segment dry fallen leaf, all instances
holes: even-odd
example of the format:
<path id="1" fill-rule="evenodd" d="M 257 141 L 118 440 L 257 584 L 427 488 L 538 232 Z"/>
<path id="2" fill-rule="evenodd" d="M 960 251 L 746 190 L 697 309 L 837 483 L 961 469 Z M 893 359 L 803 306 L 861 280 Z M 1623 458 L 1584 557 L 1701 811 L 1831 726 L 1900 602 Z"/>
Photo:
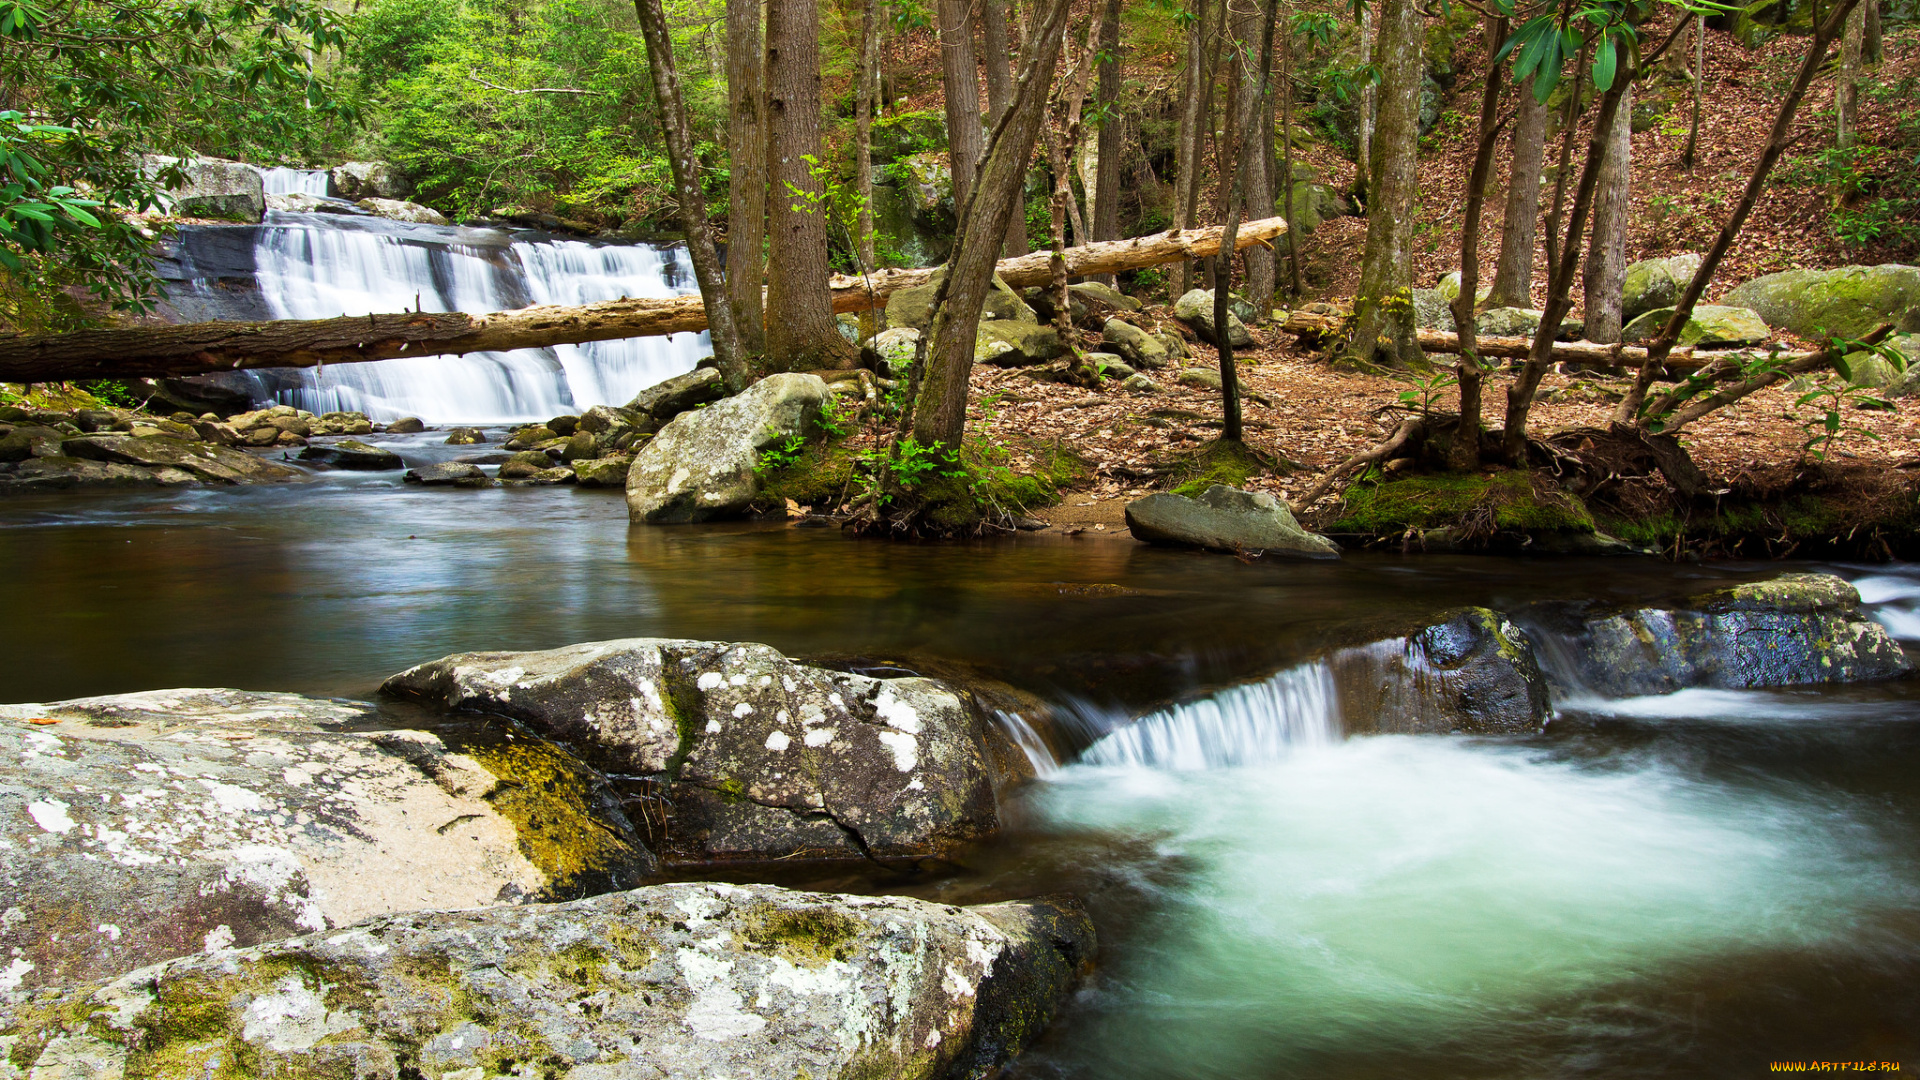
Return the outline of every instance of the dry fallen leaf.
<path id="1" fill-rule="evenodd" d="M 60 723 L 60 719 L 45 717 L 29 718 L 28 723 L 36 725 L 51 725 Z"/>

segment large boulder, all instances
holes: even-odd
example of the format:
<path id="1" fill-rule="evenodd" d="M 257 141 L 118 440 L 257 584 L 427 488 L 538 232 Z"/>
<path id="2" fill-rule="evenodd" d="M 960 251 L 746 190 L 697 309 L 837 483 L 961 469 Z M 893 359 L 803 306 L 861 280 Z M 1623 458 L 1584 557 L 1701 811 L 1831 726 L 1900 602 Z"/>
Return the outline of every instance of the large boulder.
<path id="1" fill-rule="evenodd" d="M 1677 344 L 1702 347 L 1751 345 L 1765 342 L 1772 332 L 1766 321 L 1754 311 L 1747 308 L 1717 305 L 1698 305 L 1679 335 Z M 1639 343 L 1650 340 L 1662 330 L 1674 311 L 1671 306 L 1645 312 L 1622 329 L 1622 342 Z"/>
<path id="2" fill-rule="evenodd" d="M 0 462 L 0 495 L 24 495 L 55 491 L 98 490 L 167 486 L 198 482 L 194 476 L 172 469 L 148 469 L 112 462 L 101 462 L 57 455 L 30 458 L 14 463 Z"/>
<path id="3" fill-rule="evenodd" d="M 756 468 L 764 448 L 793 436 L 805 435 L 831 393 L 822 379 L 812 374 L 782 373 L 764 378 L 741 394 L 675 417 L 637 452 L 627 482 L 626 496 L 631 520 L 637 524 L 686 523 L 745 513 L 760 490 Z"/>
<path id="4" fill-rule="evenodd" d="M 172 468 L 188 473 L 203 481 L 224 484 L 245 484 L 287 481 L 307 475 L 301 471 L 238 450 L 203 442 L 191 442 L 169 435 L 98 434 L 71 439 L 62 444 L 63 453 L 73 457 L 153 468 Z"/>
<path id="5" fill-rule="evenodd" d="M 1290 207 L 1287 192 L 1276 190 L 1275 212 L 1286 219 L 1290 228 L 1297 230 L 1300 237 L 1309 238 L 1326 221 L 1355 213 L 1353 205 L 1338 189 L 1321 181 L 1314 170 L 1303 163 L 1296 163 Z"/>
<path id="6" fill-rule="evenodd" d="M 965 696 L 936 681 L 918 678 L 877 679 L 797 664 L 765 645 L 629 638 L 540 652 L 456 654 L 389 678 L 383 690 L 440 708 L 506 715 L 567 744 L 608 773 L 646 778 L 672 805 L 660 846 L 669 859 L 916 859 L 943 855 L 998 828 L 988 746 L 996 734 Z"/>
<path id="7" fill-rule="evenodd" d="M 1584 689 L 1607 696 L 1663 694 L 1690 687 L 1749 688 L 1882 680 L 1907 675 L 1912 670 L 1902 650 L 1885 629 L 1861 612 L 1858 593 L 1850 583 L 1832 575 L 1794 573 L 1764 582 L 1726 587 L 1671 603 L 1550 617 L 1549 627 L 1567 637 L 1578 668 L 1569 674 Z"/>
<path id="8" fill-rule="evenodd" d="M 1653 310 L 1673 307 L 1678 301 L 1681 293 L 1701 264 L 1703 257 L 1696 253 L 1644 260 L 1628 266 L 1624 277 L 1622 319 L 1629 322 Z"/>
<path id="9" fill-rule="evenodd" d="M 1040 364 L 1064 355 L 1065 351 L 1055 326 L 1000 320 L 983 321 L 978 324 L 976 335 L 975 362 L 1004 367 L 1019 367 Z"/>
<path id="10" fill-rule="evenodd" d="M 1285 505 L 1265 492 L 1249 492 L 1215 484 L 1194 500 L 1171 492 L 1156 493 L 1129 503 L 1124 514 L 1133 537 L 1149 543 L 1316 559 L 1339 558 L 1338 548 L 1329 540 L 1302 528 Z"/>
<path id="11" fill-rule="evenodd" d="M 1456 328 L 1448 298 L 1437 289 L 1414 288 L 1411 295 L 1415 325 L 1419 328 L 1453 332 Z"/>
<path id="12" fill-rule="evenodd" d="M 1175 303 L 1174 317 L 1188 326 L 1203 340 L 1211 344 L 1217 344 L 1213 322 L 1214 294 L 1212 290 L 1194 289 L 1181 296 Z M 1228 311 L 1230 340 L 1234 348 L 1246 348 L 1254 343 L 1240 316 Z"/>
<path id="13" fill-rule="evenodd" d="M 1762 276 L 1732 289 L 1721 303 L 1750 308 L 1769 325 L 1811 340 L 1832 335 L 1856 339 L 1882 323 L 1891 323 L 1901 332 L 1920 332 L 1920 267 L 1892 264 L 1877 266 L 1851 266 L 1828 270 L 1794 270 Z"/>
<path id="14" fill-rule="evenodd" d="M 413 193 L 412 186 L 394 166 L 385 162 L 345 162 L 329 170 L 329 185 L 334 196 L 351 201 L 356 201 L 367 198 L 401 199 Z"/>
<path id="15" fill-rule="evenodd" d="M 9 912 L 0 922 L 0 954 L 14 958 L 0 977 L 18 989 L 112 976 L 166 958 L 337 927 L 391 912 L 569 898 L 637 885 L 655 864 L 598 776 L 569 755 L 527 734 L 363 730 L 379 722 L 371 706 L 238 690 L 170 690 L 44 704 L 0 706 L 0 890 Z"/>
<path id="16" fill-rule="evenodd" d="M 867 341 L 863 347 L 863 361 L 875 370 L 898 377 L 906 374 L 917 356 L 922 332 L 911 327 L 895 326 L 880 332 Z"/>
<path id="17" fill-rule="evenodd" d="M 301 460 L 345 470 L 377 471 L 402 469 L 406 464 L 398 454 L 351 438 L 325 444 L 311 444 L 303 449 L 300 455 Z"/>
<path id="18" fill-rule="evenodd" d="M 0 1043 L 10 1077 L 424 1077 L 471 1080 L 512 1076 L 604 1080 L 663 1077 L 972 1078 L 996 1074 L 1040 1033 L 1095 952 L 1094 930 L 1084 911 L 1070 899 L 1054 898 L 961 908 L 900 897 L 856 897 L 714 883 L 681 883 L 517 910 L 448 911 L 384 917 L 344 930 L 172 961 L 105 982 L 28 995 L 0 1004 Z"/>
<path id="19" fill-rule="evenodd" d="M 943 266 L 936 269 L 932 278 L 923 285 L 897 291 L 889 296 L 886 308 L 886 317 L 889 327 L 910 327 L 926 334 L 931 332 L 933 317 L 932 300 L 948 269 Z M 993 279 L 982 310 L 981 322 L 996 320 L 1037 325 L 1039 320 L 1035 312 L 1013 288 L 996 275 Z"/>
<path id="20" fill-rule="evenodd" d="M 1328 660 L 1338 695 L 1343 725 L 1347 734 L 1528 734 L 1540 731 L 1550 716 L 1548 685 L 1527 634 L 1504 614 L 1485 608 L 1475 607 L 1444 613 L 1414 631 L 1334 653 Z"/>
<path id="21" fill-rule="evenodd" d="M 710 367 L 697 367 L 691 371 L 664 380 L 639 392 L 626 406 L 626 411 L 634 416 L 632 422 L 638 425 L 655 427 L 690 409 L 719 400 L 726 395 L 725 383 L 718 369 Z"/>
<path id="22" fill-rule="evenodd" d="M 437 225 L 449 225 L 449 220 L 438 211 L 424 205 L 404 200 L 371 197 L 358 200 L 356 205 L 375 216 L 407 223 Z"/>
<path id="23" fill-rule="evenodd" d="M 1103 340 L 1108 349 L 1136 368 L 1159 369 L 1169 366 L 1170 358 L 1164 345 L 1155 337 L 1139 327 L 1118 318 L 1108 318 L 1103 328 Z"/>
<path id="24" fill-rule="evenodd" d="M 180 159 L 147 154 L 141 161 L 148 176 L 155 176 L 172 166 L 184 173 L 185 181 L 162 192 L 161 203 L 169 213 L 180 216 L 243 222 L 260 222 L 267 206 L 263 181 L 259 171 L 243 163 L 212 158 Z"/>

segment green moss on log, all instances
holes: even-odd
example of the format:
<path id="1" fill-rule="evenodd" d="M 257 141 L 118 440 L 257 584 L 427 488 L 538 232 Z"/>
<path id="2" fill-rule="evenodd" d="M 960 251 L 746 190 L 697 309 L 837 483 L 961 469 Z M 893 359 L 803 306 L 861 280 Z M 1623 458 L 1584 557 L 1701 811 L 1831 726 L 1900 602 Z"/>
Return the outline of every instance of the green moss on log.
<path id="1" fill-rule="evenodd" d="M 1418 475 L 1376 483 L 1358 483 L 1348 490 L 1339 518 L 1327 527 L 1330 532 L 1387 535 L 1454 527 L 1470 535 L 1483 535 L 1496 530 L 1531 534 L 1556 532 L 1591 533 L 1596 529 L 1594 519 L 1580 499 L 1554 489 L 1523 471 L 1501 471 L 1488 474 L 1446 474 Z"/>

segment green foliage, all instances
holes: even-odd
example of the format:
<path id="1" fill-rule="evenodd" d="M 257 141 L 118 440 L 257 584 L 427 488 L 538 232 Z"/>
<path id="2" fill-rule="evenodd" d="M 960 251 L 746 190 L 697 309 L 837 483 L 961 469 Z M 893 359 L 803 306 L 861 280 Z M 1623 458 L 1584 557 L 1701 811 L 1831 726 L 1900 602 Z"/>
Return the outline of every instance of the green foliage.
<path id="1" fill-rule="evenodd" d="M 1458 375 L 1441 369 L 1424 373 L 1393 371 L 1389 373 L 1397 380 L 1410 384 L 1410 388 L 1399 392 L 1397 398 L 1400 404 L 1409 408 L 1417 408 L 1424 415 L 1431 415 L 1434 404 L 1445 390 L 1458 385 Z"/>
<path id="2" fill-rule="evenodd" d="M 121 408 L 137 408 L 143 403 L 136 397 L 126 382 L 121 380 L 94 380 L 78 383 L 79 387 L 105 405 Z"/>
<path id="3" fill-rule="evenodd" d="M 1389 535 L 1446 527 L 1459 529 L 1470 535 L 1485 535 L 1497 529 L 1524 532 L 1592 532 L 1595 522 L 1579 499 L 1557 491 L 1539 489 L 1529 472 L 1514 470 L 1483 475 L 1449 473 L 1380 480 L 1376 470 L 1348 489 L 1340 519 L 1329 526 L 1329 531 Z"/>

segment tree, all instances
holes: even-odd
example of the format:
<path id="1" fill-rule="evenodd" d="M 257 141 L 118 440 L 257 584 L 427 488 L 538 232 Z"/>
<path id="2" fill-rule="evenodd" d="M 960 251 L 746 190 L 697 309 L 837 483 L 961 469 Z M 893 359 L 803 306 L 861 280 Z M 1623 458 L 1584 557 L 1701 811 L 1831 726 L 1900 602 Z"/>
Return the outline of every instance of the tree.
<path id="1" fill-rule="evenodd" d="M 766 133 L 763 124 L 764 91 L 760 13 L 761 0 L 726 0 L 727 76 L 729 103 L 727 135 L 729 152 L 728 290 L 737 330 L 744 350 L 757 356 L 767 349 L 763 309 L 764 247 L 767 205 Z"/>
<path id="2" fill-rule="evenodd" d="M 935 314 L 922 377 L 913 401 L 909 429 L 920 446 L 958 449 L 964 436 L 969 380 L 979 319 L 994 272 L 995 255 L 1005 234 L 1007 219 L 1016 211 L 1064 33 L 1071 0 L 1047 0 L 1035 13 L 1023 52 L 1013 103 L 996 126 L 980 178 L 961 210 L 955 248 L 933 302 Z"/>
<path id="3" fill-rule="evenodd" d="M 1867 3 L 1856 6 L 1846 22 L 1842 40 L 1840 69 L 1835 88 L 1836 134 L 1835 147 L 1843 150 L 1852 148 L 1857 140 L 1859 92 L 1864 57 Z M 1838 192 L 1843 197 L 1849 192 Z"/>
<path id="4" fill-rule="evenodd" d="M 1016 59 L 1010 36 L 1005 0 L 981 0 L 979 20 L 982 44 L 985 55 L 986 82 L 989 108 L 988 127 L 996 126 L 1011 104 L 1013 92 L 1012 62 Z M 1009 257 L 1027 254 L 1029 250 L 1024 213 L 1017 213 L 1010 221 L 1003 251 Z"/>
<path id="5" fill-rule="evenodd" d="M 864 0 L 860 60 L 856 90 L 855 197 L 857 202 L 856 243 L 859 262 L 863 272 L 876 267 L 875 232 L 873 213 L 872 123 L 879 104 L 879 41 L 881 30 L 880 0 Z M 884 309 L 871 309 L 860 316 L 862 338 L 869 337 L 879 329 L 880 323 L 875 317 Z"/>
<path id="6" fill-rule="evenodd" d="M 1095 190 L 1090 193 L 1092 202 L 1091 237 L 1096 241 L 1118 239 L 1120 235 L 1119 216 L 1121 162 L 1124 126 L 1117 112 L 1121 88 L 1120 49 L 1120 0 L 1106 0 L 1099 28 L 1097 59 L 1098 67 L 1095 119 L 1097 134 L 1097 160 Z M 1112 286 L 1116 282 L 1109 277 L 1105 283 Z"/>
<path id="7" fill-rule="evenodd" d="M 1050 199 L 1050 277 L 1047 288 L 1054 308 L 1053 323 L 1062 343 L 1073 357 L 1075 372 L 1091 384 L 1098 380 L 1082 371 L 1072 318 L 1068 268 L 1065 254 L 1067 221 L 1073 205 L 1070 162 L 1074 159 L 1082 133 L 1083 105 L 1096 51 L 1088 40 L 1083 49 L 1069 39 L 1067 69 L 1047 103 L 1041 130 L 1053 183 Z M 1056 110 L 1064 114 L 1060 121 L 1055 119 Z M 1083 40 L 1090 36 L 1090 32 L 1079 35 Z"/>
<path id="8" fill-rule="evenodd" d="M 1415 0 L 1382 0 L 1379 13 L 1380 84 L 1378 88 L 1378 113 L 1372 149 L 1368 225 L 1358 292 L 1354 302 L 1355 322 L 1349 349 L 1355 358 L 1372 364 L 1382 353 L 1393 364 L 1418 365 L 1426 362 L 1415 337 L 1411 301 L 1411 246 L 1417 161 L 1419 92 L 1423 72 L 1421 11 Z"/>
<path id="9" fill-rule="evenodd" d="M 1490 58 L 1483 88 L 1476 153 L 1470 175 L 1463 223 L 1459 289 L 1451 306 L 1459 343 L 1456 377 L 1459 389 L 1459 421 L 1448 457 L 1454 469 L 1469 469 L 1479 465 L 1483 367 L 1477 350 L 1476 303 L 1479 279 L 1479 239 L 1480 225 L 1499 129 L 1498 111 L 1505 71 L 1497 51 L 1506 38 L 1509 20 L 1503 16 L 1488 20 L 1486 36 Z"/>
<path id="10" fill-rule="evenodd" d="M 1247 159 L 1250 152 L 1266 153 L 1257 141 L 1249 148 L 1243 134 L 1249 118 L 1264 116 L 1274 45 L 1274 28 L 1280 0 L 1267 0 L 1264 17 L 1251 24 L 1240 22 L 1231 54 L 1230 84 L 1235 89 L 1228 96 L 1227 141 L 1223 156 L 1223 186 L 1228 187 L 1221 254 L 1216 259 L 1218 271 L 1214 294 L 1213 319 L 1222 387 L 1223 423 L 1221 441 L 1238 444 L 1244 439 L 1241 403 L 1231 335 L 1230 296 L 1234 250 L 1242 204 L 1252 170 Z M 1255 63 L 1254 92 L 1247 96 L 1237 92 L 1250 60 Z M 1241 31 L 1257 30 L 1262 41 L 1255 55 L 1247 37 L 1238 37 Z M 1271 294 L 1262 299 L 1270 302 Z"/>
<path id="11" fill-rule="evenodd" d="M 828 290 L 829 272 L 823 186 L 814 166 L 820 161 L 821 109 L 818 12 L 816 0 L 768 0 L 765 62 L 767 153 L 770 188 L 769 237 L 771 242 L 767 294 L 767 357 L 774 370 L 802 370 L 852 367 L 857 356 L 834 322 Z"/>
<path id="12" fill-rule="evenodd" d="M 1680 157 L 1681 165 L 1690 170 L 1695 166 L 1702 121 L 1705 73 L 1704 68 L 1705 46 L 1705 18 L 1696 14 L 1693 18 L 1695 54 L 1692 72 L 1692 100 L 1691 117 L 1687 141 Z"/>
<path id="13" fill-rule="evenodd" d="M 1178 230 L 1193 226 L 1198 204 L 1203 136 L 1205 89 L 1208 78 L 1206 58 L 1208 0 L 1191 0 L 1194 8 L 1181 10 L 1179 17 L 1187 29 L 1186 65 L 1181 92 L 1176 140 L 1177 170 L 1173 226 Z M 1178 287 L 1182 294 L 1192 287 L 1192 265 L 1188 262 L 1180 267 Z"/>
<path id="14" fill-rule="evenodd" d="M 1539 196 L 1548 113 L 1547 104 L 1534 96 L 1531 79 L 1519 85 L 1511 132 L 1509 166 L 1500 251 L 1486 307 L 1531 307 L 1532 273 L 1539 213 Z"/>
<path id="15" fill-rule="evenodd" d="M 1583 273 L 1586 339 L 1598 343 L 1615 343 L 1621 338 L 1623 293 L 1626 267 L 1625 245 L 1630 213 L 1632 86 L 1626 87 L 1607 135 L 1609 142 L 1605 163 L 1598 181 L 1588 253 Z"/>
<path id="16" fill-rule="evenodd" d="M 980 89 L 973 39 L 970 0 L 940 0 L 937 6 L 945 104 L 953 191 L 956 209 L 965 205 L 982 158 L 982 127 L 978 105 Z"/>
<path id="17" fill-rule="evenodd" d="M 1242 188 L 1237 210 L 1250 219 L 1270 214 L 1275 201 L 1269 167 L 1273 153 L 1273 127 L 1265 121 L 1274 49 L 1256 47 L 1262 38 L 1271 3 L 1263 5 L 1252 0 L 1240 0 L 1246 7 L 1233 11 L 1233 34 L 1242 47 L 1241 65 L 1264 63 L 1270 68 L 1239 75 L 1240 90 L 1233 104 L 1234 118 L 1227 127 L 1241 141 L 1233 174 Z M 1276 291 L 1274 253 L 1263 245 L 1249 250 L 1245 257 L 1249 298 L 1266 318 Z"/>

